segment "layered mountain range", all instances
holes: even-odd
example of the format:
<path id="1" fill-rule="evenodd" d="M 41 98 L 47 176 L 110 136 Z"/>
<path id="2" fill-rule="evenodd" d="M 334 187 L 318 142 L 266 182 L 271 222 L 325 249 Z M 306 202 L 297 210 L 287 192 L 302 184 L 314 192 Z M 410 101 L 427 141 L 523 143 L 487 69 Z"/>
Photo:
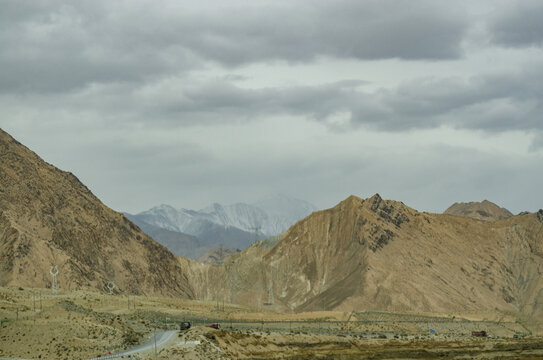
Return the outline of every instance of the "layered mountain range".
<path id="1" fill-rule="evenodd" d="M 316 212 L 294 225 L 280 238 L 262 241 L 224 260 L 224 265 L 209 267 L 193 267 L 190 278 L 198 283 L 193 285 L 198 297 L 210 299 L 224 297 L 228 300 L 256 306 L 267 303 L 275 309 L 302 311 L 309 310 L 331 309 L 347 311 L 369 309 L 403 311 L 446 312 L 497 309 L 505 311 L 519 311 L 535 316 L 543 316 L 543 212 L 513 216 L 497 221 L 482 221 L 462 216 L 422 213 L 396 201 L 383 200 L 379 195 L 366 199 L 351 196 L 333 208 Z"/>
<path id="2" fill-rule="evenodd" d="M 52 287 L 51 266 L 56 266 L 58 271 L 57 279 L 61 289 L 91 288 L 103 291 L 109 282 L 115 283 L 115 290 L 130 293 L 180 296 L 192 298 L 194 294 L 185 272 L 174 255 L 143 232 L 123 215 L 110 209 L 103 204 L 71 173 L 62 171 L 47 163 L 0 128 L 0 243 L 1 285 L 9 284 L 33 287 Z"/>
<path id="3" fill-rule="evenodd" d="M 308 202 L 283 195 L 275 195 L 252 204 L 238 203 L 230 205 L 223 205 L 216 203 L 201 210 L 176 209 L 168 205 L 161 205 L 135 215 L 125 214 L 133 221 L 156 240 L 178 255 L 198 259 L 208 251 L 220 248 L 229 249 L 244 249 L 255 241 L 282 233 L 295 223 L 315 211 L 316 207 Z"/>
<path id="4" fill-rule="evenodd" d="M 244 250 L 223 259 L 229 251 L 209 253 L 208 260 L 222 259 L 222 264 L 208 264 L 176 256 L 153 240 L 123 215 L 104 206 L 73 174 L 62 171 L 47 163 L 0 129 L 0 284 L 34 287 L 51 287 L 50 267 L 55 264 L 59 270 L 58 278 L 61 289 L 91 288 L 104 291 L 107 283 L 113 281 L 118 292 L 174 296 L 207 300 L 223 300 L 255 306 L 267 306 L 278 311 L 342 310 L 383 310 L 449 313 L 471 311 L 488 311 L 521 312 L 535 319 L 543 319 L 543 211 L 500 217 L 496 205 L 486 202 L 463 205 L 451 215 L 419 212 L 400 202 L 383 199 L 377 194 L 367 199 L 351 196 L 330 209 L 315 212 L 296 223 L 283 233 L 254 243 Z M 190 217 L 179 216 L 177 211 L 165 214 L 179 217 L 178 225 L 204 218 L 217 226 L 245 231 L 235 226 L 252 226 L 270 229 L 280 221 L 255 222 L 266 218 L 261 211 L 249 212 L 247 205 L 225 210 L 223 206 L 214 206 L 202 212 L 188 212 Z M 158 220 L 145 231 L 157 231 L 176 240 L 180 233 L 156 225 Z M 200 240 L 187 234 L 184 246 L 197 246 Z M 483 221 L 476 216 L 485 213 Z"/>

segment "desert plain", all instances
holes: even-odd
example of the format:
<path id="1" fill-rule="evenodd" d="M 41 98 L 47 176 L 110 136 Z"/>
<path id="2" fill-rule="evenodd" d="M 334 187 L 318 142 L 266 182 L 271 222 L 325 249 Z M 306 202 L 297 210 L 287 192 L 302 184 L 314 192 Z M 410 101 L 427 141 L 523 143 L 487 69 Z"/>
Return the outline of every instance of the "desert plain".
<path id="1" fill-rule="evenodd" d="M 515 314 L 502 312 L 433 314 L 429 313 L 402 313 L 367 311 L 354 312 L 324 311 L 293 313 L 277 313 L 264 306 L 257 308 L 219 302 L 114 294 L 86 291 L 61 291 L 55 295 L 48 289 L 13 287 L 0 287 L 0 359 L 91 359 L 115 354 L 147 342 L 153 342 L 154 336 L 168 330 L 179 330 L 180 322 L 191 321 L 191 329 L 179 331 L 166 342 L 138 353 L 124 356 L 124 358 L 147 359 L 425 359 L 440 358 L 463 359 L 539 359 L 543 357 L 543 328 L 535 320 Z M 472 331 L 487 331 L 487 337 L 473 337 Z M 219 323 L 220 329 L 214 329 L 209 325 Z"/>

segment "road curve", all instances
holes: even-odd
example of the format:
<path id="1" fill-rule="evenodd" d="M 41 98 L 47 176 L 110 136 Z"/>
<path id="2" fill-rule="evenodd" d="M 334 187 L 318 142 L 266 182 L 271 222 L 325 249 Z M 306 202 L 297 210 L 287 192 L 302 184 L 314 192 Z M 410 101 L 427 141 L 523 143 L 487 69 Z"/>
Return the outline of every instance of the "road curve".
<path id="1" fill-rule="evenodd" d="M 156 344 L 157 348 L 161 347 L 164 344 L 170 340 L 173 336 L 179 332 L 179 330 L 172 330 L 158 333 L 147 342 L 134 348 L 117 353 L 94 358 L 89 360 L 99 360 L 116 358 L 120 357 L 134 354 L 146 351 L 153 350 L 155 345 L 155 337 L 156 335 Z"/>

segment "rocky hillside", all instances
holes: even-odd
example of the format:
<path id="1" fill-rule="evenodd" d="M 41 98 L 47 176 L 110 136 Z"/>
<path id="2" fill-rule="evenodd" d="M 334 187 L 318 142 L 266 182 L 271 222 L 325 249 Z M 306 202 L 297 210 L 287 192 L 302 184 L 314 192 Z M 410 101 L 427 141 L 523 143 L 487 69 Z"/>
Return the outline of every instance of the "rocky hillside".
<path id="1" fill-rule="evenodd" d="M 90 288 L 104 290 L 107 283 L 112 280 L 116 285 L 116 291 L 146 294 L 174 295 L 190 298 L 194 295 L 185 272 L 181 269 L 178 259 L 164 247 L 152 240 L 123 215 L 106 207 L 72 174 L 58 169 L 44 161 L 0 129 L 0 256 L 2 285 L 14 285 L 38 287 L 51 287 L 50 266 L 56 265 L 59 271 L 58 280 L 61 289 Z"/>
<path id="2" fill-rule="evenodd" d="M 504 219 L 514 215 L 506 209 L 499 206 L 487 200 L 485 200 L 481 202 L 455 203 L 445 210 L 443 214 L 469 217 L 475 219 L 486 221 L 492 221 Z"/>
<path id="3" fill-rule="evenodd" d="M 197 296 L 205 298 L 223 298 L 256 306 L 267 303 L 274 309 L 312 310 L 333 309 L 346 311 L 372 309 L 384 310 L 440 312 L 489 310 L 520 311 L 533 316 L 543 316 L 543 210 L 535 214 L 520 215 L 494 222 L 484 222 L 457 216 L 421 213 L 399 202 L 383 200 L 376 195 L 365 200 L 352 196 L 330 209 L 314 213 L 289 229 L 282 237 L 259 242 L 240 253 L 227 258 L 221 266 L 194 268 L 191 278 L 206 286 L 194 285 Z"/>

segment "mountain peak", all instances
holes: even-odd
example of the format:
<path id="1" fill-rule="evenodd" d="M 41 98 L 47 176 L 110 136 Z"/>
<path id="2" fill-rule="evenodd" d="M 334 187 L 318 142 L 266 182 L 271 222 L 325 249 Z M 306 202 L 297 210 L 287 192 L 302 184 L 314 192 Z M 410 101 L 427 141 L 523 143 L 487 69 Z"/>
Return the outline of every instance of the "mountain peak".
<path id="1" fill-rule="evenodd" d="M 479 220 L 488 221 L 494 221 L 504 219 L 512 216 L 512 213 L 506 209 L 501 207 L 486 199 L 480 202 L 456 202 L 444 211 L 444 214 L 468 217 Z"/>
<path id="2" fill-rule="evenodd" d="M 365 200 L 355 195 L 350 195 L 338 204 L 352 204 L 363 203 Z"/>
<path id="3" fill-rule="evenodd" d="M 371 197 L 365 200 L 364 204 L 368 204 L 373 211 L 377 210 L 381 204 L 381 203 L 383 200 L 379 194 L 377 193 Z"/>
<path id="4" fill-rule="evenodd" d="M 350 196 L 332 208 L 314 213 L 293 226 L 275 243 L 269 247 L 256 244 L 243 251 L 233 259 L 226 259 L 225 265 L 212 282 L 214 289 L 228 288 L 224 283 L 224 273 L 238 277 L 236 300 L 255 306 L 258 298 L 272 294 L 278 300 L 276 306 L 298 311 L 333 309 L 340 311 L 373 310 L 437 312 L 495 309 L 510 311 L 521 308 L 539 294 L 543 285 L 538 275 L 541 264 L 540 230 L 539 221 L 543 221 L 543 210 L 535 216 L 524 216 L 515 221 L 504 221 L 496 224 L 474 221 L 435 214 L 420 213 L 398 201 L 384 200 L 377 194 L 366 199 Z M 521 278 L 531 285 L 520 287 L 511 287 Z M 519 264 L 517 260 L 520 254 L 531 260 Z M 543 309 L 530 307 L 528 312 L 540 314 Z M 520 246 L 510 246 L 512 239 Z M 477 239 L 478 246 L 473 246 L 473 239 Z M 467 295 L 466 287 L 472 289 Z M 238 274 L 247 274 L 240 278 Z"/>
<path id="5" fill-rule="evenodd" d="M 151 209 L 164 210 L 176 210 L 173 206 L 166 204 L 161 204 L 159 205 L 154 207 Z"/>
<path id="6" fill-rule="evenodd" d="M 227 247 L 245 247 L 251 244 L 255 238 L 255 230 L 259 237 L 263 236 L 268 237 L 282 233 L 295 223 L 304 218 L 316 210 L 315 206 L 305 201 L 296 199 L 283 194 L 279 194 L 255 204 L 237 203 L 225 205 L 216 202 L 200 210 L 175 209 L 168 205 L 161 205 L 135 215 L 137 219 L 163 229 L 189 234 L 202 239 L 210 245 L 218 246 L 222 242 Z"/>

